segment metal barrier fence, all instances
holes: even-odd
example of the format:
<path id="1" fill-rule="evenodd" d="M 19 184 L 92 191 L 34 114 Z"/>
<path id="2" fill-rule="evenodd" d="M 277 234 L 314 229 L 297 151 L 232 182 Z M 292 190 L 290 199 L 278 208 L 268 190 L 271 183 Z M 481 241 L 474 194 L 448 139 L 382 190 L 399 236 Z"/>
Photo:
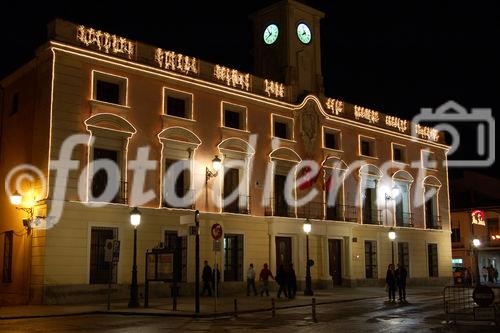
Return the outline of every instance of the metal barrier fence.
<path id="1" fill-rule="evenodd" d="M 477 308 L 478 306 L 473 299 L 473 295 L 474 287 L 460 286 L 448 286 L 443 289 L 443 303 L 446 320 L 448 323 L 457 321 L 457 319 L 461 321 L 472 321 L 476 320 L 474 317 L 474 308 Z M 494 287 L 496 296 L 494 307 L 499 307 L 499 288 Z M 498 309 L 497 311 L 497 317 L 498 315 Z"/>

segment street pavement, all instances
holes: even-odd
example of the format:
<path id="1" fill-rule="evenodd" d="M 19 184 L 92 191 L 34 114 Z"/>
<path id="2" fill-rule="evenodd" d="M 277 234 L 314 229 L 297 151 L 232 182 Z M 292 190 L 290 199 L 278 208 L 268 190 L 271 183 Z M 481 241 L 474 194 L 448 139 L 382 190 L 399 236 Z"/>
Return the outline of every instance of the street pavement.
<path id="1" fill-rule="evenodd" d="M 185 317 L 171 317 L 172 312 L 162 308 L 167 305 L 156 304 L 148 311 L 138 309 L 135 313 L 116 308 L 113 313 L 77 312 L 72 316 L 70 311 L 61 316 L 55 311 L 45 310 L 50 317 L 7 319 L 0 320 L 0 332 L 160 332 L 274 332 L 278 331 L 287 332 L 401 332 L 499 332 L 499 328 L 487 322 L 472 322 L 472 317 L 462 316 L 457 324 L 446 324 L 443 308 L 441 289 L 436 288 L 418 289 L 410 290 L 407 304 L 386 302 L 383 288 L 340 288 L 330 292 L 322 291 L 317 294 L 316 322 L 312 315 L 311 305 L 301 306 L 310 303 L 310 297 L 300 296 L 298 300 L 292 301 L 282 299 L 276 301 L 276 312 L 274 318 L 267 305 L 271 301 L 263 297 L 252 297 L 240 296 L 243 309 L 248 313 L 240 313 L 236 319 L 229 312 L 225 315 L 221 312 L 230 308 L 231 298 L 220 300 L 227 305 L 219 304 L 219 317 L 195 318 L 188 316 L 189 312 L 177 311 Z M 212 313 L 211 306 L 214 300 L 209 298 L 203 298 L 203 309 L 206 315 Z M 27 311 L 27 315 L 32 315 L 46 306 Z M 87 305 L 79 310 L 93 310 L 92 306 Z M 191 306 L 189 299 L 185 299 L 186 306 Z M 6 308 L 0 308 L 0 313 L 5 314 Z M 10 315 L 15 314 L 15 310 L 11 309 Z M 95 304 L 94 308 L 103 307 Z"/>

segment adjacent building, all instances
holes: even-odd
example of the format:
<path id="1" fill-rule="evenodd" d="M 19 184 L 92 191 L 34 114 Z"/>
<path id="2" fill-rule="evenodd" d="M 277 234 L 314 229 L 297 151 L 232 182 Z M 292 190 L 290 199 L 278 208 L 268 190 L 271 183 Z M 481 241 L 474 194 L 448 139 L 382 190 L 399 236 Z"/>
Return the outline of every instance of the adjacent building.
<path id="1" fill-rule="evenodd" d="M 452 203 L 451 217 L 453 268 L 457 276 L 465 267 L 469 270 L 475 279 L 479 276 L 482 282 L 491 282 L 491 278 L 483 276 L 482 269 L 490 267 L 496 270 L 500 270 L 500 236 L 499 223 L 500 211 L 498 190 L 500 183 L 498 179 L 473 172 L 465 172 L 464 176 L 452 183 L 453 192 L 457 194 Z M 478 245 L 474 245 L 475 238 Z"/>
<path id="2" fill-rule="evenodd" d="M 0 291 L 2 303 L 57 303 L 100 300 L 111 275 L 117 297 L 126 297 L 131 278 L 133 228 L 128 221 L 131 208 L 137 205 L 143 216 L 138 231 L 138 256 L 139 284 L 144 283 L 145 251 L 156 246 L 174 247 L 181 258 L 177 268 L 182 293 L 192 292 L 194 279 L 194 237 L 189 235 L 189 220 L 194 221 L 194 210 L 200 210 L 201 258 L 213 264 L 216 257 L 221 269 L 223 294 L 242 289 L 247 266 L 252 262 L 258 270 L 266 262 L 274 272 L 277 266 L 293 263 L 302 284 L 306 273 L 306 244 L 303 223 L 308 219 L 312 224 L 309 241 L 313 287 L 383 285 L 387 267 L 393 260 L 407 266 L 411 284 L 446 284 L 452 278 L 448 180 L 446 158 L 448 148 L 435 130 L 400 118 L 325 96 L 321 66 L 320 21 L 325 14 L 292 0 L 277 3 L 253 15 L 256 75 L 137 41 L 59 19 L 50 24 L 48 42 L 37 49 L 36 57 L 2 81 L 2 122 L 0 173 L 7 183 L 0 196 L 0 258 L 1 272 Z M 112 268 L 104 259 L 105 239 L 121 240 L 120 261 Z M 22 202 L 15 207 L 8 199 L 20 174 L 31 176 L 22 181 Z M 214 252 L 210 230 L 216 222 L 224 228 L 220 252 Z M 106 204 L 98 201 L 110 186 L 116 189 Z M 109 168 L 96 166 L 103 159 L 115 162 Z M 388 238 L 389 230 L 397 232 L 395 241 Z M 217 172 L 212 165 L 220 159 L 222 166 Z M 173 197 L 192 199 L 177 203 Z M 64 154 L 71 162 L 60 162 Z M 150 162 L 138 163 L 142 156 Z"/>

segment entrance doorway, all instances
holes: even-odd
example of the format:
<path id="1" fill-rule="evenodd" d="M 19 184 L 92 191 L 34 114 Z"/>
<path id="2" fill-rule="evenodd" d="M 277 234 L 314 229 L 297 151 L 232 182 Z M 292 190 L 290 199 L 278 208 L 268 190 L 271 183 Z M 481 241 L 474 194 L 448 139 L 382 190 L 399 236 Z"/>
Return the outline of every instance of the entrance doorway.
<path id="1" fill-rule="evenodd" d="M 292 242 L 291 237 L 276 237 L 276 272 L 278 267 L 282 264 L 286 267 L 291 263 L 292 263 Z"/>
<path id="2" fill-rule="evenodd" d="M 334 286 L 338 286 L 342 285 L 342 240 L 338 239 L 328 239 L 329 259 L 329 272 Z"/>
<path id="3" fill-rule="evenodd" d="M 89 282 L 91 284 L 104 284 L 109 282 L 110 274 L 111 274 L 112 283 L 116 283 L 116 265 L 112 265 L 111 263 L 105 261 L 105 245 L 107 239 L 118 239 L 118 228 L 96 227 L 91 227 L 90 267 Z M 111 268 L 113 272 L 110 272 Z"/>

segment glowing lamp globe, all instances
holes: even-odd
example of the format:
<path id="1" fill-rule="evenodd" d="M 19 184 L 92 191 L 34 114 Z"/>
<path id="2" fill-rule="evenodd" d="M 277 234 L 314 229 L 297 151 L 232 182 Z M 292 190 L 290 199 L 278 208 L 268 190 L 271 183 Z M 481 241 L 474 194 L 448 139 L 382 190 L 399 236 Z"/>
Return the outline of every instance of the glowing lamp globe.
<path id="1" fill-rule="evenodd" d="M 141 214 L 137 207 L 134 207 L 132 211 L 130 213 L 130 222 L 132 226 L 137 227 L 141 222 Z"/>

